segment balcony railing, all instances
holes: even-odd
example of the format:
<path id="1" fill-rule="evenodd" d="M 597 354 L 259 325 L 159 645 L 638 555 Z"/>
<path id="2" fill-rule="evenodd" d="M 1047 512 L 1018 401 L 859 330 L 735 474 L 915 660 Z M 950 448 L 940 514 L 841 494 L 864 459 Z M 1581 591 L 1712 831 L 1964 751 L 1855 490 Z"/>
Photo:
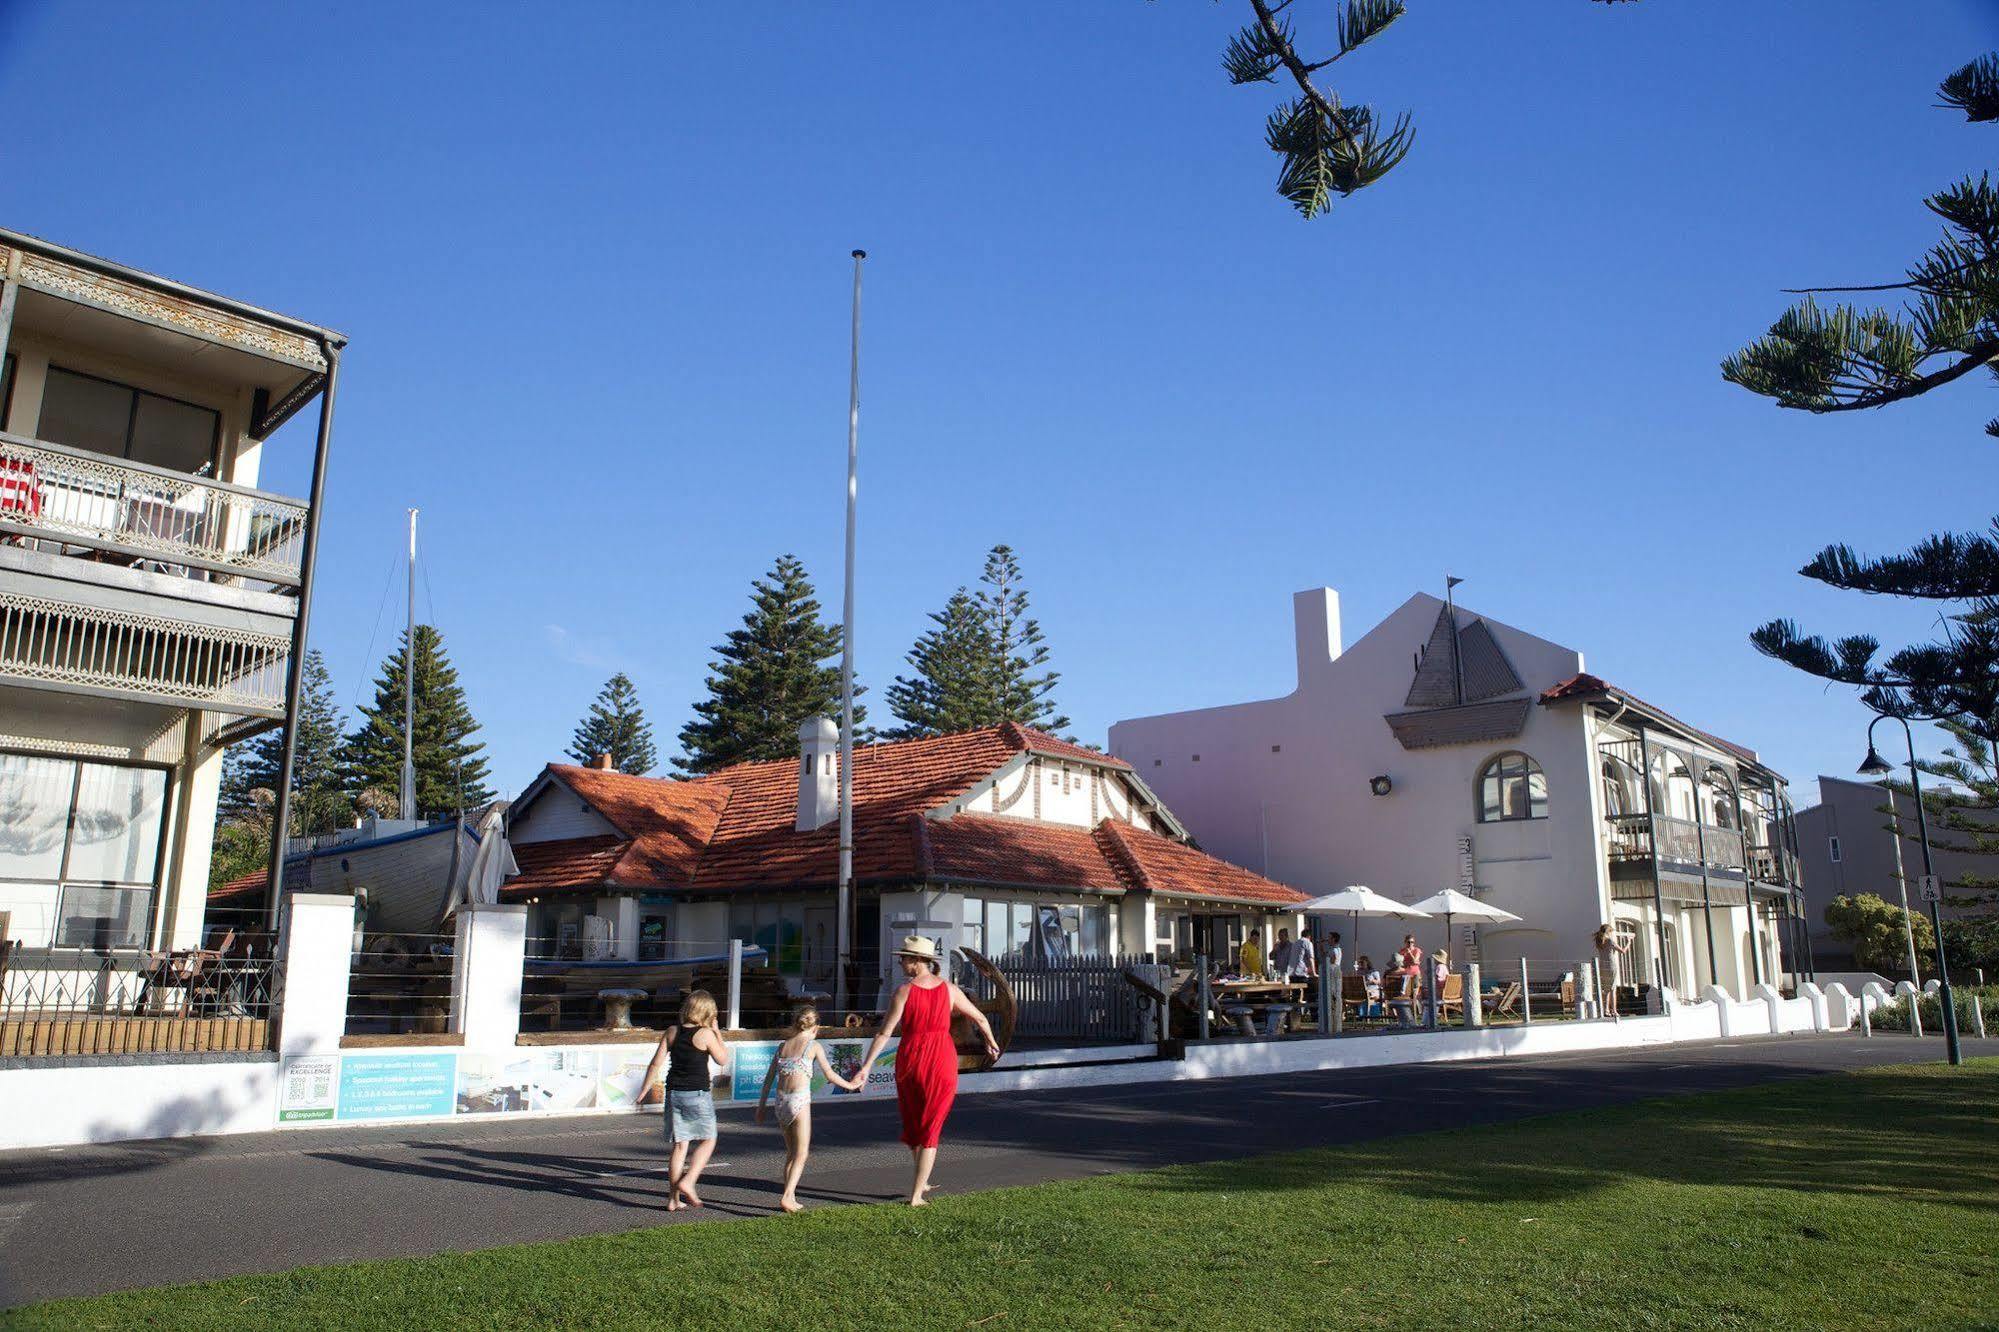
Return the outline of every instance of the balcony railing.
<path id="1" fill-rule="evenodd" d="M 85 549 L 105 557 L 190 577 L 243 580 L 277 590 L 298 587 L 301 549 L 308 506 L 301 501 L 211 479 L 0 432 L 0 534 Z"/>
<path id="2" fill-rule="evenodd" d="M 1744 840 L 1739 831 L 1663 816 L 1635 815 L 1612 816 L 1606 819 L 1607 858 L 1614 864 L 1649 860 L 1656 854 L 1663 863 L 1742 874 L 1744 866 Z"/>

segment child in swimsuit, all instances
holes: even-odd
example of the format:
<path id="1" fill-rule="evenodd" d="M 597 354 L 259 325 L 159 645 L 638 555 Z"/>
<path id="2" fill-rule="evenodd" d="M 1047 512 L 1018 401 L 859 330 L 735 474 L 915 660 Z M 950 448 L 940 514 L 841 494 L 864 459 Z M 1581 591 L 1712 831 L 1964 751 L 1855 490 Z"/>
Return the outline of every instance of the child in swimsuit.
<path id="1" fill-rule="evenodd" d="M 775 1084 L 777 1117 L 786 1142 L 784 1185 L 778 1205 L 788 1213 L 803 1209 L 795 1194 L 810 1148 L 812 1075 L 815 1060 L 831 1084 L 857 1093 L 863 1085 L 858 1079 L 845 1078 L 832 1068 L 823 1047 L 818 1044 L 819 1019 L 816 1009 L 808 1005 L 796 1010 L 789 1037 L 780 1045 L 766 1075 L 756 1111 L 757 1123 L 763 1120 L 765 1104 Z"/>

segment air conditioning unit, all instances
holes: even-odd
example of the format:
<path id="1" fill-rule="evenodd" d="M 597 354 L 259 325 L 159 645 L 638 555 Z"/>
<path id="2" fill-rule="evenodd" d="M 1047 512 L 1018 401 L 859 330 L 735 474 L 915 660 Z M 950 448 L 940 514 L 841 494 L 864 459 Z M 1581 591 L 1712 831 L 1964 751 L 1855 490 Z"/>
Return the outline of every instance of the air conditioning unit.
<path id="1" fill-rule="evenodd" d="M 610 918 L 592 915 L 583 918 L 583 956 L 585 961 L 595 961 L 608 959 L 614 956 L 615 932 L 614 923 Z"/>

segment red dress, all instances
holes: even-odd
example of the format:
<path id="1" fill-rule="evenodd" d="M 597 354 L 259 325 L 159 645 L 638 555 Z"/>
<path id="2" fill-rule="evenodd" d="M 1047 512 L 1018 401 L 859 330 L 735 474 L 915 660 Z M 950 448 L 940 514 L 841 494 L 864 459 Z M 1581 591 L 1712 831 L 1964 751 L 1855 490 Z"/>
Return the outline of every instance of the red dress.
<path id="1" fill-rule="evenodd" d="M 928 989 L 912 984 L 907 987 L 895 1064 L 897 1095 L 902 1124 L 901 1141 L 913 1148 L 936 1148 L 956 1094 L 958 1078 L 958 1053 L 950 1032 L 951 1004 L 949 985 L 942 983 Z"/>

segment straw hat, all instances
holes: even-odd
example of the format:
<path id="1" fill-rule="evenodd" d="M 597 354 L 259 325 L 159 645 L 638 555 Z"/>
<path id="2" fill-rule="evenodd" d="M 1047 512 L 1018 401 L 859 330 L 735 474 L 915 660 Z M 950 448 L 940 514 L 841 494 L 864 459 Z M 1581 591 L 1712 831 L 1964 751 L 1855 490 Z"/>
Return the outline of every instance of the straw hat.
<path id="1" fill-rule="evenodd" d="M 940 960 L 937 946 L 933 940 L 919 935 L 905 936 L 901 947 L 895 950 L 895 957 L 911 957 L 935 963 Z"/>

